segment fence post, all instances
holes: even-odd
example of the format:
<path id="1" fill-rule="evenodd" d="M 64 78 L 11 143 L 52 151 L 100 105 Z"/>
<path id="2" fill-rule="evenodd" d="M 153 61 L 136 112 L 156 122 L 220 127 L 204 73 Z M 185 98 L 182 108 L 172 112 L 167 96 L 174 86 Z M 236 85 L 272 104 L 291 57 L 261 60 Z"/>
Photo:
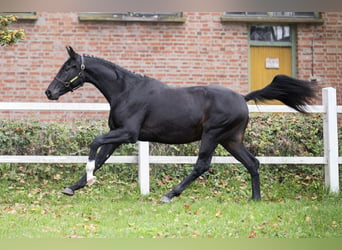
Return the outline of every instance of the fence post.
<path id="1" fill-rule="evenodd" d="M 138 143 L 138 164 L 140 192 L 144 195 L 148 195 L 149 193 L 149 147 L 149 143 L 140 141 Z"/>
<path id="2" fill-rule="evenodd" d="M 338 154 L 338 143 L 337 120 L 336 92 L 334 88 L 329 87 L 327 88 L 323 88 L 322 97 L 324 109 L 323 117 L 324 139 L 324 155 L 328 163 L 325 166 L 325 185 L 329 188 L 332 193 L 339 193 L 339 177 Z"/>

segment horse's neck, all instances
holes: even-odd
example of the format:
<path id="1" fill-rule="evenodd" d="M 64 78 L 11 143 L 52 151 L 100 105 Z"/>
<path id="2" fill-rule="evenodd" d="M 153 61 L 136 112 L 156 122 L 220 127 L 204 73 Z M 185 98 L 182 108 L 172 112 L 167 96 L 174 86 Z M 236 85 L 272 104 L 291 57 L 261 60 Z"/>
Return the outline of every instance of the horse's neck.
<path id="1" fill-rule="evenodd" d="M 91 60 L 97 60 L 86 65 L 86 69 L 88 73 L 88 81 L 94 85 L 105 97 L 110 104 L 117 96 L 121 94 L 124 89 L 126 88 L 124 80 L 118 79 L 118 75 L 114 67 L 107 63 L 99 61 L 99 60 L 91 58 Z"/>

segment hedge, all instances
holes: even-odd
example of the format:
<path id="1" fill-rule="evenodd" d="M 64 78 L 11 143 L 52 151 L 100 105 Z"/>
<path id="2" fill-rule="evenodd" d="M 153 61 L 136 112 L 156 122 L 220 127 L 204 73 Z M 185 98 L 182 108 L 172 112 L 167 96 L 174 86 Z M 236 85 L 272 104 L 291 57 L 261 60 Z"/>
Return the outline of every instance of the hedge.
<path id="1" fill-rule="evenodd" d="M 0 155 L 88 155 L 88 146 L 95 137 L 100 134 L 108 131 L 107 125 L 105 121 L 56 122 L 24 121 L 0 121 Z M 319 115 L 314 115 L 306 116 L 298 114 L 257 114 L 251 116 L 250 121 L 245 136 L 244 142 L 246 146 L 254 155 L 261 156 L 323 156 L 323 135 L 322 120 Z M 195 155 L 198 151 L 198 143 L 194 143 L 183 145 L 166 145 L 155 143 L 151 143 L 151 154 L 162 155 Z M 123 146 L 114 153 L 115 155 L 136 154 L 136 146 L 133 144 Z M 228 153 L 220 146 L 216 151 L 216 155 L 224 156 Z M 341 132 L 338 139 L 341 140 Z"/>
<path id="2" fill-rule="evenodd" d="M 29 121 L 0 121 L 0 155 L 87 155 L 89 151 L 89 145 L 95 136 L 108 131 L 106 121 L 53 122 Z M 246 133 L 244 143 L 255 156 L 323 156 L 323 136 L 322 119 L 320 115 L 280 114 L 252 114 Z M 0 164 L 0 177 L 9 176 L 8 171 L 19 172 L 44 179 L 52 176 L 65 174 L 65 178 L 71 177 L 75 179 L 74 174 L 80 175 L 80 171 L 84 171 L 84 164 L 49 164 Z M 150 143 L 151 155 L 197 155 L 199 142 L 189 144 L 181 145 L 168 145 L 156 143 Z M 172 175 L 178 178 L 184 176 L 189 173 L 190 165 L 178 167 L 173 164 L 166 164 L 162 166 L 151 166 L 151 178 L 168 178 Z M 104 168 L 107 172 L 119 174 L 129 180 L 136 179 L 137 175 L 136 168 L 128 168 L 126 163 Z M 125 144 L 116 150 L 113 155 L 137 155 L 137 149 L 136 144 Z M 310 166 L 294 167 L 292 164 L 291 171 L 304 172 L 310 174 L 316 171 L 322 172 L 322 168 L 316 169 Z M 224 178 L 233 174 L 246 174 L 246 169 L 234 167 Z M 229 155 L 220 145 L 215 151 L 215 155 L 222 156 Z M 220 168 L 215 166 L 214 172 L 219 176 L 222 171 L 229 169 L 221 164 Z M 340 146 L 342 137 L 340 128 L 339 137 Z"/>

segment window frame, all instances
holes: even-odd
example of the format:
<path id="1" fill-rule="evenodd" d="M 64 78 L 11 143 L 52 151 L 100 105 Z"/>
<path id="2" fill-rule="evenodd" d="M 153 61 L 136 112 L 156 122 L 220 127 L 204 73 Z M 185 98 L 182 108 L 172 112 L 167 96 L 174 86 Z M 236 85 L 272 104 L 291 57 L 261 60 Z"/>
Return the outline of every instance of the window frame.
<path id="1" fill-rule="evenodd" d="M 248 35 L 249 45 L 254 46 L 279 46 L 292 47 L 295 42 L 296 36 L 296 30 L 294 25 L 281 23 L 282 24 L 276 23 L 266 23 L 268 24 L 262 23 L 250 23 L 248 26 Z M 289 26 L 291 36 L 291 40 L 289 41 L 261 41 L 251 40 L 251 30 L 252 26 L 259 26 L 257 25 L 276 26 Z"/>
<path id="2" fill-rule="evenodd" d="M 318 12 L 224 12 L 221 18 L 221 22 L 233 22 L 256 23 L 287 23 L 291 24 L 300 23 L 310 23 L 323 24 L 324 20 L 321 18 L 321 14 Z M 308 13 L 312 13 L 312 15 L 304 15 L 304 13 Z M 288 13 L 288 15 L 283 15 L 280 13 Z M 298 13 L 303 13 L 302 16 Z"/>
<path id="3" fill-rule="evenodd" d="M 18 21 L 36 21 L 38 18 L 38 16 L 36 12 L 0 12 L 0 16 L 5 16 L 12 15 L 16 16 Z"/>
<path id="4" fill-rule="evenodd" d="M 183 12 L 79 12 L 79 21 L 97 21 L 120 22 L 158 22 L 179 23 L 184 23 L 187 19 L 183 16 Z"/>

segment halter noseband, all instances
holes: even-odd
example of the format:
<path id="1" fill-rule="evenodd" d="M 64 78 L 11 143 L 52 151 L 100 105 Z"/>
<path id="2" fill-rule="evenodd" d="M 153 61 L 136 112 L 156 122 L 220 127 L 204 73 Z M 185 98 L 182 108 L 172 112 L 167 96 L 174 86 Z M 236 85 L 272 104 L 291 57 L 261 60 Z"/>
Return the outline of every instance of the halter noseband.
<path id="1" fill-rule="evenodd" d="M 61 83 L 72 92 L 77 89 L 84 85 L 83 84 L 83 83 L 77 86 L 73 87 L 72 88 L 72 83 L 76 81 L 77 79 L 85 77 L 83 75 L 85 68 L 84 59 L 83 53 L 81 56 L 81 65 L 80 69 L 81 69 L 79 73 L 74 77 L 70 80 L 68 81 L 64 81 L 60 79 L 56 76 L 55 79 L 59 82 Z"/>

